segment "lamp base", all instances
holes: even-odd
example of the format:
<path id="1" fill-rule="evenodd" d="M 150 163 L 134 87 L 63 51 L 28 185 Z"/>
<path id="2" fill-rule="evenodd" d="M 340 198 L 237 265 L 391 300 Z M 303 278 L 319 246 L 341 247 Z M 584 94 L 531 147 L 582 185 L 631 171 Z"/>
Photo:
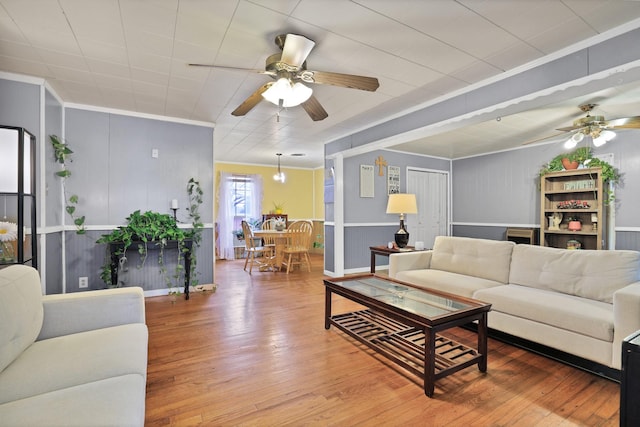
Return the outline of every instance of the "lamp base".
<path id="1" fill-rule="evenodd" d="M 409 233 L 403 230 L 399 230 L 400 232 L 395 233 L 394 237 L 395 239 L 396 244 L 399 248 L 403 248 L 407 246 L 409 239 Z"/>
<path id="2" fill-rule="evenodd" d="M 399 248 L 403 248 L 407 246 L 409 239 L 409 234 L 406 229 L 404 223 L 404 218 L 402 214 L 401 213 L 400 220 L 400 229 L 394 234 L 396 244 Z"/>

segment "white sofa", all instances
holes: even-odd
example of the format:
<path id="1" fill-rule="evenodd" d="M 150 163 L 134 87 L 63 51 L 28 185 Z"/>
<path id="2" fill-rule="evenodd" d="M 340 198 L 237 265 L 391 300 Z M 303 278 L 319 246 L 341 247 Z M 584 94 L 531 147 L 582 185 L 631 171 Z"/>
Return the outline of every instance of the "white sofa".
<path id="1" fill-rule="evenodd" d="M 528 245 L 517 245 L 512 242 L 458 237 L 438 236 L 432 250 L 390 255 L 389 266 L 390 277 L 424 287 L 432 288 L 492 303 L 492 310 L 488 317 L 488 325 L 492 329 L 577 356 L 617 370 L 621 369 L 621 344 L 625 337 L 640 329 L 640 252 L 623 250 L 598 251 L 570 250 Z"/>
<path id="2" fill-rule="evenodd" d="M 144 297 L 141 288 L 122 288 L 60 295 L 42 296 L 38 272 L 31 267 L 17 265 L 0 269 L 0 378 L 0 426 L 144 426 L 146 383 L 148 332 L 145 322 Z"/>

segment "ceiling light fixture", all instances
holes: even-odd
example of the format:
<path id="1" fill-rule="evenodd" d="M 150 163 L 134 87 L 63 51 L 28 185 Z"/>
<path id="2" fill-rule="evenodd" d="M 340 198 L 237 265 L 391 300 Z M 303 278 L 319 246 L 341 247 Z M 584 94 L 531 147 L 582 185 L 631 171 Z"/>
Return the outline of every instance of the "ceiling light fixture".
<path id="1" fill-rule="evenodd" d="M 288 78 L 284 77 L 280 77 L 276 82 L 272 83 L 266 91 L 262 93 L 262 97 L 273 104 L 287 108 L 297 106 L 308 100 L 312 94 L 312 89 L 299 82 L 294 83 Z"/>
<path id="2" fill-rule="evenodd" d="M 616 133 L 613 131 L 604 129 L 599 126 L 589 126 L 582 129 L 575 133 L 565 142 L 564 147 L 567 149 L 572 149 L 587 136 L 591 137 L 594 146 L 599 147 L 605 144 L 609 141 L 616 137 Z"/>
<path id="3" fill-rule="evenodd" d="M 282 153 L 275 153 L 278 157 L 278 167 L 277 172 L 273 177 L 274 180 L 283 183 L 285 182 L 285 174 L 281 171 L 280 158 L 282 155 Z"/>

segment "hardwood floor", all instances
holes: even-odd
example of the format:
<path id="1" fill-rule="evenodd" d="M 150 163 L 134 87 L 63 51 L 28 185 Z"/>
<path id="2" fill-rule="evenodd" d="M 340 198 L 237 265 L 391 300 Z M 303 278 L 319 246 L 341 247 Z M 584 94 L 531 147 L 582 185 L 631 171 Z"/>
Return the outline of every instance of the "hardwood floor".
<path id="1" fill-rule="evenodd" d="M 216 264 L 217 293 L 193 293 L 189 301 L 179 299 L 173 304 L 167 296 L 148 298 L 146 304 L 149 333 L 149 359 L 145 425 L 281 426 L 286 425 L 350 426 L 354 425 L 455 426 L 617 426 L 619 414 L 619 384 L 515 347 L 490 339 L 488 371 L 484 374 L 471 367 L 436 382 L 434 399 L 424 396 L 421 381 L 355 342 L 334 328 L 324 330 L 324 293 L 321 256 L 312 256 L 312 272 L 281 273 L 255 272 L 251 275 L 243 271 L 243 261 L 221 261 Z M 463 329 L 453 329 L 454 338 L 465 343 L 474 344 L 475 334 Z M 352 304 L 334 296 L 334 310 L 350 308 Z"/>

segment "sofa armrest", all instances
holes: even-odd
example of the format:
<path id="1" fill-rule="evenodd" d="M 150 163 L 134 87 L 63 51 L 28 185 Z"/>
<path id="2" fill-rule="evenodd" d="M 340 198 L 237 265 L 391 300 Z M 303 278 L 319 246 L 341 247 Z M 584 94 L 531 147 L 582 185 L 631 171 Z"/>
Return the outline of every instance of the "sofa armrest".
<path id="1" fill-rule="evenodd" d="M 613 297 L 614 329 L 613 356 L 613 366 L 620 370 L 621 364 L 622 341 L 628 336 L 640 329 L 640 282 L 636 282 L 614 292 Z"/>
<path id="2" fill-rule="evenodd" d="M 433 251 L 431 249 L 426 251 L 420 251 L 391 254 L 389 257 L 389 277 L 394 278 L 400 271 L 421 269 L 425 269 L 429 268 Z"/>
<path id="3" fill-rule="evenodd" d="M 41 340 L 59 336 L 131 323 L 145 323 L 145 316 L 144 293 L 140 287 L 109 289 L 66 294 L 42 296 L 44 312 L 43 325 L 37 340 Z"/>

